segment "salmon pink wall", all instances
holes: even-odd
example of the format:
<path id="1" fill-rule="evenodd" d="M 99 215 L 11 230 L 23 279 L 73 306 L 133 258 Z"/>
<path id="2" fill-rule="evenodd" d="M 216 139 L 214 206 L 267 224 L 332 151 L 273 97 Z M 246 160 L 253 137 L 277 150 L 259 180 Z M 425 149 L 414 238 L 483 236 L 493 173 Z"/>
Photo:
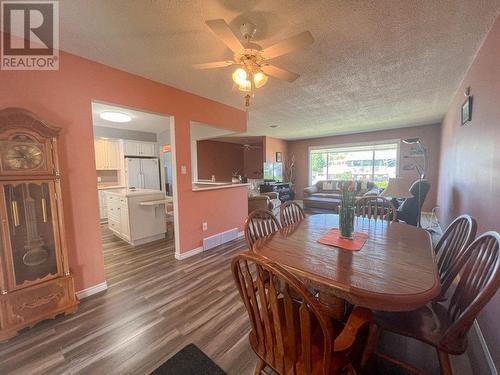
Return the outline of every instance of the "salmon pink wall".
<path id="1" fill-rule="evenodd" d="M 190 151 L 190 120 L 240 132 L 246 131 L 246 116 L 243 111 L 134 75 L 63 52 L 60 55 L 60 71 L 0 71 L 0 107 L 20 107 L 30 110 L 47 121 L 62 128 L 60 148 L 62 187 L 70 261 L 70 265 L 75 277 L 77 291 L 99 284 L 105 280 L 101 239 L 100 235 L 93 142 L 91 103 L 93 99 L 162 114 L 174 116 L 175 132 L 180 249 L 181 253 L 201 246 L 203 237 L 234 227 L 241 229 L 247 213 L 247 188 L 235 188 L 230 191 L 222 190 L 195 193 L 191 189 Z M 202 221 L 207 221 L 209 230 L 202 233 Z M 187 174 L 181 174 L 181 165 L 187 166 Z"/>
<path id="2" fill-rule="evenodd" d="M 389 140 L 402 139 L 413 137 L 420 137 L 425 146 L 428 148 L 429 158 L 429 165 L 428 178 L 431 184 L 431 189 L 427 197 L 423 207 L 423 211 L 431 211 L 436 204 L 438 180 L 440 137 L 440 124 L 435 125 L 403 128 L 363 133 L 336 136 L 302 140 L 288 142 L 288 155 L 295 155 L 296 161 L 296 191 L 298 200 L 302 198 L 303 188 L 307 187 L 309 183 L 308 158 L 308 151 L 310 146 L 331 145 L 337 145 Z M 402 166 L 412 163 L 403 157 L 409 154 L 411 146 L 402 143 L 400 151 L 400 176 L 416 180 L 418 177 L 416 171 L 412 170 L 408 171 L 403 170 Z"/>
<path id="3" fill-rule="evenodd" d="M 499 203 L 500 199 L 500 16 L 489 33 L 451 103 L 442 125 L 440 177 L 438 203 L 441 208 L 440 213 L 441 224 L 444 228 L 452 219 L 461 214 L 466 213 L 473 215 L 478 220 L 478 233 L 490 230 L 500 231 Z M 498 324 L 500 313 L 500 292 L 494 298 L 479 316 L 479 323 L 497 367 L 500 371 L 500 331 Z M 464 90 L 469 86 L 473 100 L 472 121 L 462 127 L 460 114 L 461 106 L 465 99 Z"/>
<path id="4" fill-rule="evenodd" d="M 263 178 L 263 159 L 262 142 L 259 146 L 262 148 L 253 148 L 248 150 L 244 150 L 244 175 L 252 179 L 259 179 Z"/>
<path id="5" fill-rule="evenodd" d="M 197 141 L 197 156 L 198 178 L 201 179 L 210 179 L 213 174 L 217 181 L 231 181 L 233 172 L 238 171 L 238 174 L 244 174 L 244 151 L 242 145 L 234 143 L 206 140 Z"/>
<path id="6" fill-rule="evenodd" d="M 264 153 L 264 161 L 271 163 L 276 162 L 276 152 L 282 152 L 282 162 L 285 162 L 287 159 L 288 143 L 287 141 L 276 138 L 265 136 L 267 137 L 263 137 Z"/>

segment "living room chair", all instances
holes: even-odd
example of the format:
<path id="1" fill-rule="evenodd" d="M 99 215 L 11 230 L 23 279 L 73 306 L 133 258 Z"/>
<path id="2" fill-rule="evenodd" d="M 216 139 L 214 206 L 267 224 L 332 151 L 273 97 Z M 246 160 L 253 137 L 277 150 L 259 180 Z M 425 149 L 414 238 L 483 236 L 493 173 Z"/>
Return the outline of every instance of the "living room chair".
<path id="1" fill-rule="evenodd" d="M 351 355 L 359 333 L 372 319 L 372 314 L 368 309 L 354 308 L 345 325 L 335 330 L 331 320 L 324 312 L 321 305 L 297 278 L 280 266 L 270 262 L 256 254 L 246 252 L 232 260 L 232 272 L 240 295 L 246 308 L 251 324 L 251 331 L 249 335 L 250 345 L 259 358 L 254 374 L 260 374 L 267 365 L 280 375 L 289 374 L 320 374 L 324 375 L 346 373 L 355 373 L 351 363 Z"/>
<path id="2" fill-rule="evenodd" d="M 453 268 L 463 254 L 466 249 L 475 238 L 477 230 L 477 224 L 474 218 L 468 215 L 461 215 L 454 220 L 446 229 L 436 246 L 435 251 L 437 255 L 437 262 L 438 270 L 442 287 L 441 290 L 441 295 L 445 295 L 447 290 L 454 278 L 453 272 Z"/>
<path id="3" fill-rule="evenodd" d="M 253 211 L 257 209 L 262 209 L 271 211 L 277 217 L 279 217 L 281 202 L 279 198 L 279 194 L 276 192 L 268 192 L 264 193 L 261 193 L 254 195 L 248 197 L 248 212 L 249 214 Z"/>
<path id="4" fill-rule="evenodd" d="M 300 205 L 295 202 L 291 201 L 287 201 L 281 206 L 280 213 L 280 219 L 282 226 L 287 226 L 301 221 L 305 218 L 305 214 L 303 209 Z"/>
<path id="5" fill-rule="evenodd" d="M 419 219 L 420 212 L 426 197 L 431 187 L 429 181 L 425 180 L 418 180 L 413 183 L 409 190 L 413 197 L 405 199 L 402 204 L 398 207 L 397 212 L 398 219 L 410 225 L 417 226 Z"/>
<path id="6" fill-rule="evenodd" d="M 367 196 L 359 199 L 356 203 L 355 211 L 355 215 L 359 217 L 377 220 L 393 221 L 397 221 L 397 212 L 395 207 L 389 199 L 379 196 Z"/>
<path id="7" fill-rule="evenodd" d="M 442 375 L 452 375 L 452 370 L 449 359 L 449 354 L 458 355 L 463 354 L 467 347 L 467 334 L 476 317 L 495 294 L 500 286 L 500 256 L 499 252 L 500 240 L 500 234 L 492 231 L 480 236 L 470 244 L 453 267 L 454 283 L 453 287 L 448 288 L 444 301 L 434 301 L 415 311 L 397 313 L 375 312 L 375 322 L 382 329 L 413 338 L 435 347 L 438 355 Z M 419 374 L 422 371 L 382 353 L 376 353 L 381 357 L 401 365 Z"/>
<path id="8" fill-rule="evenodd" d="M 275 216 L 271 211 L 262 209 L 257 209 L 250 213 L 247 217 L 244 224 L 244 233 L 246 241 L 250 249 L 252 249 L 254 243 L 259 239 L 279 230 L 281 226 L 279 222 Z"/>

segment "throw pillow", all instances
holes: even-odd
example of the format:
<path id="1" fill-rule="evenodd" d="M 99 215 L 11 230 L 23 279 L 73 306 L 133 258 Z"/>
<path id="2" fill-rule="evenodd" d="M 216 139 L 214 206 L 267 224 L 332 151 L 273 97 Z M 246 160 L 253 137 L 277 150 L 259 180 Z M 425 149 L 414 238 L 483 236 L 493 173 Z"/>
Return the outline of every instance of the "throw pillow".
<path id="1" fill-rule="evenodd" d="M 325 181 L 322 186 L 322 190 L 326 191 L 330 191 L 334 190 L 333 183 L 332 181 Z"/>

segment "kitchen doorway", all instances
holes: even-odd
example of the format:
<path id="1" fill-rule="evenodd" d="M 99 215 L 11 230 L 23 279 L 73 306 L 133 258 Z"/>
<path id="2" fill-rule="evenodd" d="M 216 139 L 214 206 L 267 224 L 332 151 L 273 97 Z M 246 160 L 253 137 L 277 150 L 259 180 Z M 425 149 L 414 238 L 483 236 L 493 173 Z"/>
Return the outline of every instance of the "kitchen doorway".
<path id="1" fill-rule="evenodd" d="M 96 187 L 99 203 L 100 219 L 106 274 L 108 284 L 121 277 L 119 271 L 130 266 L 131 270 L 149 255 L 155 259 L 150 259 L 153 263 L 157 256 L 159 261 L 167 253 L 175 254 L 176 223 L 175 169 L 174 124 L 172 117 L 102 102 L 92 101 L 92 109 L 96 170 Z"/>

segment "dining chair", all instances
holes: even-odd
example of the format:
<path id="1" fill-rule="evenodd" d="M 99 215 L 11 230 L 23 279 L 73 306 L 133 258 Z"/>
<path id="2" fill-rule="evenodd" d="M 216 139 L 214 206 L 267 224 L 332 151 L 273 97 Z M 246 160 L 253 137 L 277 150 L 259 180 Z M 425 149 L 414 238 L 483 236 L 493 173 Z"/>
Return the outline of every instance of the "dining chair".
<path id="1" fill-rule="evenodd" d="M 246 308 L 252 326 L 249 335 L 250 345 L 259 358 L 254 374 L 261 374 L 266 365 L 280 375 L 338 374 L 343 371 L 355 370 L 350 360 L 356 346 L 359 332 L 372 321 L 372 314 L 368 309 L 354 308 L 344 327 L 339 327 L 338 332 L 320 304 L 298 279 L 282 267 L 254 253 L 246 252 L 234 258 L 232 262 L 232 272 L 240 295 Z M 267 283 L 264 279 L 264 274 L 270 275 Z"/>
<path id="2" fill-rule="evenodd" d="M 248 215 L 244 224 L 244 232 L 246 241 L 250 249 L 252 249 L 253 244 L 259 239 L 279 230 L 281 227 L 279 222 L 270 210 L 258 209 L 252 212 Z"/>
<path id="3" fill-rule="evenodd" d="M 397 221 L 397 212 L 395 206 L 387 198 L 379 196 L 368 196 L 360 198 L 356 203 L 355 212 L 355 216 L 366 218 L 378 220 L 393 221 Z"/>
<path id="4" fill-rule="evenodd" d="M 454 278 L 452 287 L 448 288 L 446 299 L 442 301 L 432 301 L 425 306 L 415 311 L 399 313 L 375 312 L 375 322 L 379 328 L 398 334 L 416 339 L 432 346 L 436 349 L 442 374 L 451 375 L 452 371 L 448 354 L 457 355 L 463 354 L 467 347 L 467 334 L 476 317 L 495 294 L 500 286 L 500 235 L 496 232 L 491 231 L 480 236 L 469 245 L 453 267 Z M 377 353 L 377 355 L 403 366 L 410 370 L 422 373 L 420 370 L 382 353 Z"/>
<path id="5" fill-rule="evenodd" d="M 280 221 L 283 226 L 287 226 L 301 221 L 305 218 L 305 214 L 303 209 L 300 205 L 292 201 L 288 201 L 281 205 L 280 212 Z"/>
<path id="6" fill-rule="evenodd" d="M 441 296 L 445 295 L 447 290 L 454 278 L 452 273 L 453 267 L 463 254 L 465 250 L 475 238 L 477 230 L 477 224 L 475 219 L 468 215 L 461 215 L 454 220 L 446 229 L 434 249 L 436 253 L 438 271 L 441 283 Z"/>

